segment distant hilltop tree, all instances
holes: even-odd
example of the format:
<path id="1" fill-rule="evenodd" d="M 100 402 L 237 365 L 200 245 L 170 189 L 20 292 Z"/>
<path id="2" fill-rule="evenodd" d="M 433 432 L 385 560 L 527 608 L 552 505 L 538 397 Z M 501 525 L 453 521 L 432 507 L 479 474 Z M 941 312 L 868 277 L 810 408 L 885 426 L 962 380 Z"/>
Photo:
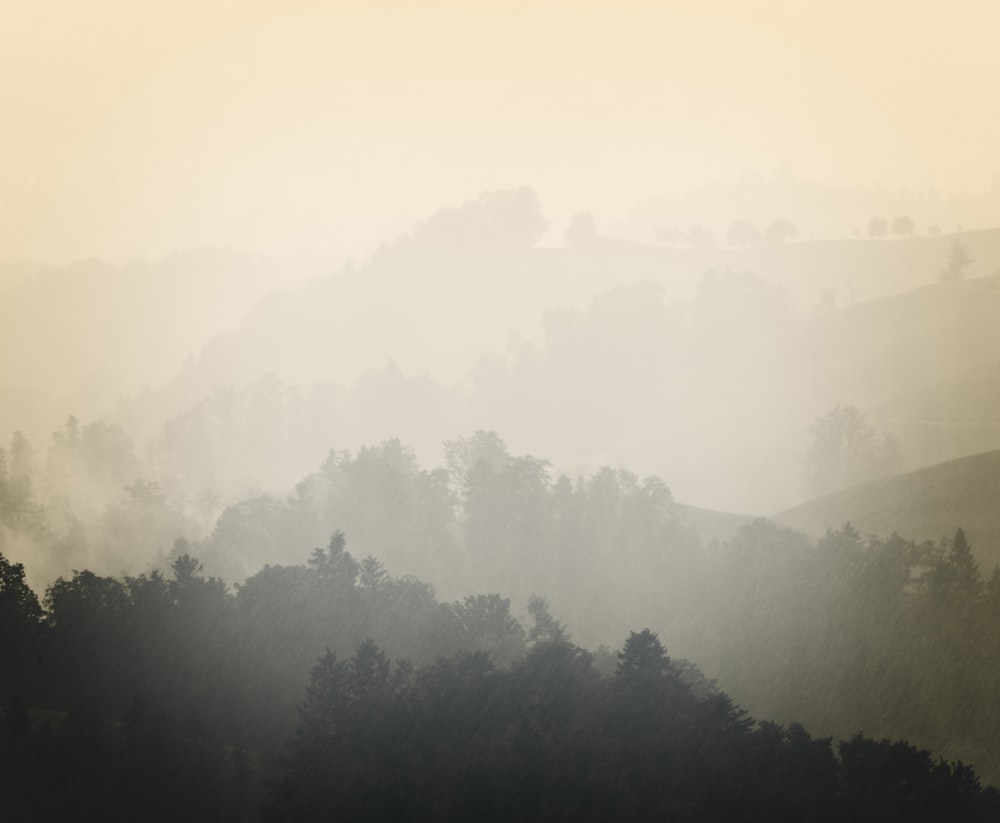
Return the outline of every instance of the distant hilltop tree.
<path id="1" fill-rule="evenodd" d="M 748 221 L 736 221 L 730 225 L 727 231 L 727 238 L 730 245 L 738 247 L 747 247 L 759 245 L 761 241 L 761 235 L 759 230 L 756 225 Z"/>
<path id="2" fill-rule="evenodd" d="M 950 281 L 956 281 L 964 278 L 973 261 L 968 251 L 967 246 L 956 238 L 952 241 L 946 263 L 939 276 L 941 280 Z"/>
<path id="3" fill-rule="evenodd" d="M 853 405 L 839 405 L 815 420 L 812 427 L 812 441 L 803 465 L 805 492 L 811 496 L 819 496 L 868 481 L 898 473 L 902 470 L 902 458 L 898 441 L 891 435 L 878 433 L 867 421 L 863 413 Z"/>
<path id="4" fill-rule="evenodd" d="M 897 216 L 893 218 L 891 226 L 892 234 L 900 236 L 911 237 L 915 230 L 915 224 L 912 218 L 905 216 Z"/>
<path id="5" fill-rule="evenodd" d="M 596 222 L 592 213 L 576 213 L 570 221 L 565 234 L 565 239 L 567 247 L 575 249 L 581 249 L 592 245 L 596 237 Z"/>
<path id="6" fill-rule="evenodd" d="M 928 235 L 932 236 L 936 236 L 941 233 L 941 229 L 939 225 L 935 223 L 930 225 L 928 229 Z"/>
<path id="7" fill-rule="evenodd" d="M 522 187 L 517 189 L 487 192 L 459 207 L 442 209 L 417 226 L 405 245 L 412 248 L 484 250 L 490 251 L 527 249 L 535 245 L 548 228 L 537 194 L 530 188 Z"/>
<path id="8" fill-rule="evenodd" d="M 872 217 L 868 225 L 867 233 L 870 238 L 883 238 L 888 234 L 889 224 L 885 218 L 877 217 Z"/>
<path id="9" fill-rule="evenodd" d="M 780 244 L 796 239 L 799 235 L 798 229 L 792 221 L 784 218 L 776 218 L 769 223 L 764 232 L 764 240 L 769 244 L 775 245 Z"/>

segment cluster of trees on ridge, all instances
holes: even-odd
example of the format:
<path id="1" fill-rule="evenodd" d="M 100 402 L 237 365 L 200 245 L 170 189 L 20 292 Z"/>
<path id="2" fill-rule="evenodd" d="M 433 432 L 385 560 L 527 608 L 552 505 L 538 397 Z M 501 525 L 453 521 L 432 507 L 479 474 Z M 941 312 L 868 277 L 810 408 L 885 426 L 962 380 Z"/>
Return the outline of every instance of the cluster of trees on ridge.
<path id="1" fill-rule="evenodd" d="M 788 218 L 774 218 L 762 230 L 753 222 L 746 220 L 737 220 L 730 224 L 726 231 L 726 237 L 729 245 L 733 247 L 751 247 L 763 244 L 772 245 L 779 245 L 795 239 L 799 236 L 799 228 Z M 654 239 L 658 242 L 669 246 L 687 245 L 697 249 L 712 249 L 716 244 L 714 229 L 700 225 L 690 227 L 688 231 L 674 227 L 658 227 L 654 232 Z"/>
<path id="2" fill-rule="evenodd" d="M 24 568 L 0 557 L 0 706 L 0 787 L 11 819 L 268 820 L 460 820 L 638 820 L 664 816 L 679 820 L 990 820 L 1000 813 L 1000 793 L 982 786 L 971 767 L 938 759 L 908 744 L 855 735 L 837 745 L 811 736 L 802 726 L 755 722 L 692 665 L 670 658 L 653 631 L 631 632 L 617 656 L 575 646 L 541 599 L 532 599 L 528 626 L 511 616 L 510 601 L 493 593 L 441 604 L 426 583 L 391 577 L 374 557 L 356 561 L 339 532 L 303 566 L 269 566 L 231 592 L 187 554 L 175 559 L 169 577 L 154 573 L 119 580 L 83 571 L 51 584 L 41 604 L 24 582 Z"/>
<path id="3" fill-rule="evenodd" d="M 817 734 L 845 735 L 851 725 L 875 736 L 900 737 L 946 755 L 972 762 L 992 782 L 1000 781 L 1000 715 L 994 699 L 1000 649 L 995 629 L 1000 613 L 1000 572 L 996 568 L 985 580 L 962 529 L 939 543 L 917 543 L 894 535 L 888 538 L 865 537 L 848 525 L 813 543 L 798 533 L 757 520 L 729 544 L 709 585 L 718 586 L 697 619 L 705 632 L 704 656 L 695 656 L 737 700 L 761 715 L 783 722 L 795 719 Z"/>

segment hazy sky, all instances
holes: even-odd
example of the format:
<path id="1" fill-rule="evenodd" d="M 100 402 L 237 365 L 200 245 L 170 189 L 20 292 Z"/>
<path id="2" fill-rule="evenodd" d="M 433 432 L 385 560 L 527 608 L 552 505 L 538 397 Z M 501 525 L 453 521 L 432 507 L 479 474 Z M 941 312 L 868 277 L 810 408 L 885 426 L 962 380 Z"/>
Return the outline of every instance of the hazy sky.
<path id="1" fill-rule="evenodd" d="M 770 174 L 780 167 L 829 183 L 970 189 L 983 188 L 1000 166 L 1000 115 L 995 85 L 1000 72 L 1000 5 L 995 2 L 745 1 L 574 2 L 339 2 L 200 0 L 145 3 L 123 0 L 0 0 L 0 260 L 62 261 L 81 256 L 158 255 L 175 248 L 217 243 L 257 251 L 286 251 L 333 243 L 365 230 L 352 221 L 402 220 L 494 188 L 532 184 L 552 213 L 625 209 L 634 199 L 711 180 Z"/>

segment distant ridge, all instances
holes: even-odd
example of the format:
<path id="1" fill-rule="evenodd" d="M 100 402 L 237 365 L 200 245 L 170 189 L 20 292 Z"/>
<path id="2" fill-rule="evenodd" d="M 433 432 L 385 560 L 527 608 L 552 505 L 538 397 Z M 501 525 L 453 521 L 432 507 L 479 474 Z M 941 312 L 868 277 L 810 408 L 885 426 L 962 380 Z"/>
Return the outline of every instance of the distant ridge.
<path id="1" fill-rule="evenodd" d="M 1000 449 L 952 460 L 899 475 L 862 484 L 818 498 L 779 513 L 772 518 L 776 523 L 816 536 L 824 533 L 827 528 L 838 528 L 848 521 L 863 533 L 872 533 L 884 536 L 896 532 L 901 536 L 917 540 L 937 540 L 944 536 L 951 536 L 958 527 L 963 528 L 985 573 L 1000 562 Z"/>
<path id="2" fill-rule="evenodd" d="M 707 543 L 717 540 L 723 542 L 732 539 L 739 531 L 741 527 L 754 520 L 754 516 L 714 510 L 678 503 L 677 507 L 683 522 L 695 529 L 701 539 Z"/>

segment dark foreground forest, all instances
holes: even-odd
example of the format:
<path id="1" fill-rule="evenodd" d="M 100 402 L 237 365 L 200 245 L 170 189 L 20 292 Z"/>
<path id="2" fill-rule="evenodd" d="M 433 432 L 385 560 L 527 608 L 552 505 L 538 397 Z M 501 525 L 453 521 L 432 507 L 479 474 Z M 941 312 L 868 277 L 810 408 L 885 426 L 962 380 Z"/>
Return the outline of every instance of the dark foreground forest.
<path id="1" fill-rule="evenodd" d="M 0 558 L 0 778 L 5 820 L 585 820 L 772 821 L 997 820 L 1000 798 L 969 766 L 944 760 L 907 743 L 852 734 L 839 742 L 811 737 L 803 726 L 754 720 L 693 665 L 670 657 L 654 631 L 629 632 L 618 652 L 578 648 L 542 598 L 531 598 L 523 623 L 499 594 L 474 595 L 452 603 L 438 602 L 432 587 L 412 577 L 393 578 L 374 557 L 356 561 L 339 532 L 303 566 L 268 566 L 231 591 L 184 553 L 173 561 L 170 571 L 116 579 L 83 571 L 50 585 L 41 603 L 24 581 L 24 567 Z M 742 678 L 787 713 L 822 697 L 824 668 L 809 668 L 809 651 L 838 661 L 834 638 L 813 633 L 807 650 L 788 642 L 811 628 L 799 625 L 768 635 L 772 657 Z M 960 535 L 946 557 L 928 573 L 922 596 L 970 603 L 961 587 L 981 584 Z M 847 529 L 816 549 L 825 563 L 856 563 L 863 555 L 885 569 L 902 569 L 901 545 L 872 553 Z M 787 554 L 798 550 L 785 534 L 761 522 L 744 532 L 741 546 L 764 539 Z M 789 664 L 810 669 L 797 704 L 782 679 Z M 840 679 L 831 690 L 855 695 L 859 717 L 871 712 L 863 692 Z M 954 718 L 969 710 L 974 693 L 956 681 Z M 740 617 L 749 638 L 762 616 L 748 608 Z M 922 723 L 920 703 L 902 703 L 894 710 Z M 822 601 L 821 578 L 797 582 Z M 895 698 L 888 678 L 874 699 L 883 704 Z M 871 648 L 871 639 L 843 636 L 843 641 Z M 918 602 L 903 580 L 899 594 Z M 739 656 L 725 657 L 737 676 Z M 871 608 L 896 608 L 882 597 Z"/>

